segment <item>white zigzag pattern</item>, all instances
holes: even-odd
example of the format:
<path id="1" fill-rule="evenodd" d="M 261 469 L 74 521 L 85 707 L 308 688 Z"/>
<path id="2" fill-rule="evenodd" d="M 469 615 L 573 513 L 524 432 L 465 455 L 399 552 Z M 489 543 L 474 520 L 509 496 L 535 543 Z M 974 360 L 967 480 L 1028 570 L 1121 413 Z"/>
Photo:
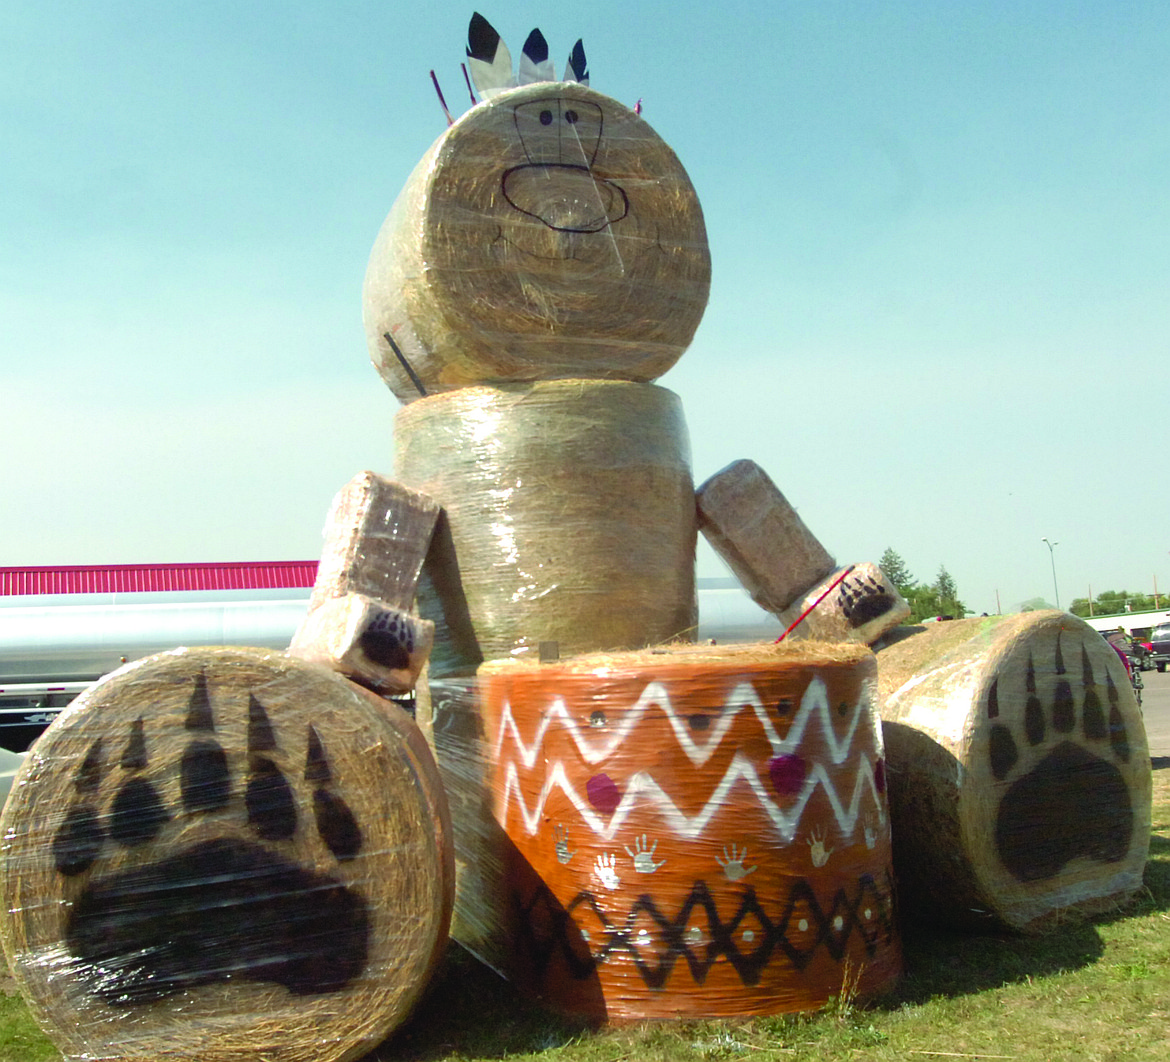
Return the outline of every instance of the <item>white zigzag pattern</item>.
<path id="1" fill-rule="evenodd" d="M 840 764 L 847 756 L 864 711 L 873 716 L 870 683 L 864 684 L 846 735 L 839 742 L 834 731 L 825 682 L 814 676 L 802 698 L 800 708 L 785 738 L 780 739 L 753 685 L 748 681 L 739 682 L 732 691 L 708 740 L 700 745 L 691 736 L 686 721 L 675 712 L 667 690 L 660 682 L 650 682 L 641 696 L 613 733 L 600 741 L 590 742 L 569 712 L 563 698 L 556 697 L 542 719 L 531 745 L 526 745 L 516 725 L 509 702 L 505 701 L 492 757 L 497 763 L 508 732 L 512 735 L 522 762 L 527 769 L 534 765 L 547 732 L 557 718 L 571 735 L 583 759 L 590 764 L 597 764 L 611 755 L 624 741 L 652 707 L 658 707 L 666 714 L 681 748 L 695 765 L 703 765 L 716 750 L 740 711 L 750 708 L 755 712 L 775 756 L 795 749 L 800 745 L 811 715 L 818 714 L 833 764 Z"/>
<path id="2" fill-rule="evenodd" d="M 532 810 L 525 805 L 515 764 L 510 762 L 505 773 L 505 785 L 500 820 L 506 828 L 509 808 L 514 796 L 528 835 L 534 835 L 542 822 L 544 807 L 551 792 L 557 787 L 563 791 L 595 834 L 609 842 L 616 835 L 641 797 L 646 802 L 656 806 L 667 824 L 677 836 L 692 840 L 700 837 L 735 785 L 741 781 L 748 785 L 786 843 L 790 843 L 797 833 L 802 813 L 818 784 L 824 787 L 843 837 L 852 836 L 856 826 L 864 793 L 869 790 L 880 817 L 884 819 L 871 761 L 863 756 L 859 764 L 849 806 L 844 808 L 825 767 L 818 762 L 806 777 L 800 796 L 788 814 L 769 795 L 753 764 L 738 751 L 724 776 L 703 808 L 696 815 L 687 817 L 648 772 L 639 772 L 631 778 L 621 801 L 607 823 L 577 791 L 560 762 L 553 765 Z"/>
<path id="3" fill-rule="evenodd" d="M 700 837 L 733 788 L 742 781 L 752 790 L 786 844 L 796 835 L 803 812 L 818 784 L 823 786 L 843 836 L 854 834 L 864 793 L 868 788 L 879 815 L 884 820 L 872 764 L 867 756 L 861 755 L 848 808 L 844 807 L 824 764 L 817 763 L 806 777 L 797 801 L 787 813 L 772 799 L 753 764 L 738 750 L 724 775 L 702 810 L 692 817 L 683 813 L 649 773 L 640 771 L 631 778 L 617 808 L 607 823 L 577 791 L 560 761 L 552 765 L 534 807 L 529 810 L 524 801 L 515 762 L 507 764 L 500 820 L 505 827 L 513 796 L 528 834 L 534 836 L 542 821 L 545 804 L 554 787 L 563 791 L 595 834 L 610 842 L 641 798 L 657 807 L 667 824 L 680 838 L 693 839 Z M 596 765 L 615 750 L 652 705 L 665 710 L 679 743 L 693 763 L 700 765 L 712 756 L 739 711 L 750 706 L 757 714 L 775 756 L 797 748 L 812 714 L 819 713 L 834 764 L 840 764 L 847 756 L 863 710 L 872 703 L 868 683 L 862 692 L 844 741 L 836 741 L 824 681 L 815 677 L 809 684 L 788 735 L 781 741 L 751 683 L 743 682 L 736 687 L 709 741 L 697 746 L 675 712 L 661 683 L 651 683 L 613 736 L 593 746 L 585 740 L 560 697 L 543 719 L 531 747 L 524 744 L 507 703 L 505 707 L 493 756 L 497 763 L 507 732 L 511 731 L 525 768 L 532 768 L 554 716 L 563 719 L 585 761 Z"/>

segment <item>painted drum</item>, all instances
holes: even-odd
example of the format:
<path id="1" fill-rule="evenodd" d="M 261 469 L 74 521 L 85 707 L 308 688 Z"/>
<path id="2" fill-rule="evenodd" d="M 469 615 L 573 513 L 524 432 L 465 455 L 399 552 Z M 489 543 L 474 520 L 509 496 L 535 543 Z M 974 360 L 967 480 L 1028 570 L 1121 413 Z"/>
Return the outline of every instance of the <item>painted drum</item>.
<path id="1" fill-rule="evenodd" d="M 371 359 L 401 402 L 471 384 L 563 378 L 603 378 L 648 381 L 667 371 L 688 347 L 706 306 L 710 282 L 710 259 L 702 211 L 692 185 L 674 153 L 642 118 L 616 101 L 579 84 L 544 82 L 504 92 L 472 108 L 440 136 L 412 173 L 382 227 L 371 253 L 363 292 L 364 318 Z"/>
<path id="2" fill-rule="evenodd" d="M 0 934 L 10 967 L 34 1016 L 67 1059 L 335 1062 L 366 1054 L 403 1020 L 427 983 L 446 941 L 454 879 L 449 817 L 433 759 L 421 733 L 405 713 L 320 666 L 259 649 L 203 648 L 166 652 L 128 665 L 90 687 L 46 730 L 25 762 L 0 822 L 3 833 Z"/>
<path id="3" fill-rule="evenodd" d="M 874 703 L 875 663 L 864 647 L 806 644 L 796 651 L 783 646 L 691 647 L 583 657 L 555 664 L 487 662 L 478 673 L 485 734 L 489 739 L 495 813 L 510 843 L 505 875 L 512 953 L 509 972 L 525 990 L 558 1010 L 595 1021 L 746 1016 L 817 1008 L 844 990 L 868 997 L 892 987 L 902 968 L 896 928 L 883 754 Z"/>
<path id="4" fill-rule="evenodd" d="M 1140 889 L 1150 841 L 1152 777 L 1146 737 L 1139 707 L 1119 657 L 1097 632 L 1075 616 L 1052 610 L 938 623 L 906 630 L 878 653 L 880 709 L 891 768 L 890 801 L 897 843 L 900 896 L 907 917 L 965 927 L 1003 928 L 1034 932 L 1063 925 L 1072 912 L 1082 915 L 1118 909 Z"/>

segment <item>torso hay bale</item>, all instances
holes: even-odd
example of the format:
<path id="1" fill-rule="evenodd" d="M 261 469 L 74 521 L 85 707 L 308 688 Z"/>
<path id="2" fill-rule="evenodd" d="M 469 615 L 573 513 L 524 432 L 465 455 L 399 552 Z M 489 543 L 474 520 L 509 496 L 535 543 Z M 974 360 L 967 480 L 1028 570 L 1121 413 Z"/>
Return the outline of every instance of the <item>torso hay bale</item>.
<path id="1" fill-rule="evenodd" d="M 431 672 L 434 677 L 471 673 L 480 660 L 536 651 L 541 642 L 557 641 L 562 657 L 594 650 L 625 649 L 693 637 L 697 621 L 694 577 L 695 507 L 686 429 L 677 395 L 656 386 L 615 381 L 565 380 L 497 388 L 475 387 L 425 399 L 399 410 L 395 427 L 397 475 L 406 484 L 435 498 L 444 508 L 420 586 L 420 613 L 437 624 Z"/>
<path id="2" fill-rule="evenodd" d="M 450 821 L 434 762 L 420 732 L 406 714 L 323 668 L 259 649 L 202 648 L 160 654 L 126 666 L 87 690 L 44 734 L 25 764 L 4 816 L 2 945 L 32 1013 L 67 1058 L 169 1059 L 216 1062 L 263 1058 L 280 1062 L 339 1062 L 368 1052 L 401 1022 L 426 984 L 444 945 L 454 891 Z"/>
<path id="3" fill-rule="evenodd" d="M 880 703 L 890 767 L 890 793 L 903 910 L 910 916 L 962 925 L 1003 925 L 1035 932 L 1071 912 L 1091 913 L 1121 907 L 1140 887 L 1149 844 L 1151 786 L 1150 763 L 1142 718 L 1120 660 L 1098 634 L 1074 616 L 1052 611 L 938 623 L 893 643 L 879 652 Z"/>
<path id="4" fill-rule="evenodd" d="M 815 1009 L 845 989 L 866 997 L 890 988 L 900 974 L 882 754 L 873 696 L 874 664 L 870 652 L 852 646 L 699 648 L 584 657 L 555 664 L 496 661 L 479 669 L 483 729 L 496 818 L 506 835 L 499 895 L 459 898 L 458 904 L 479 904 L 481 925 L 494 908 L 509 955 L 508 971 L 527 992 L 562 1011 L 593 1020 L 742 1016 Z"/>
<path id="5" fill-rule="evenodd" d="M 472 384 L 557 378 L 654 379 L 672 366 L 689 343 L 705 308 L 710 284 L 710 260 L 701 208 L 687 175 L 673 152 L 642 119 L 620 104 L 584 86 L 545 82 L 504 93 L 472 109 L 438 139 L 413 172 L 379 233 L 370 258 L 363 295 L 366 331 L 372 360 L 400 401 L 414 401 L 421 393 L 384 337 L 388 332 L 428 394 Z"/>

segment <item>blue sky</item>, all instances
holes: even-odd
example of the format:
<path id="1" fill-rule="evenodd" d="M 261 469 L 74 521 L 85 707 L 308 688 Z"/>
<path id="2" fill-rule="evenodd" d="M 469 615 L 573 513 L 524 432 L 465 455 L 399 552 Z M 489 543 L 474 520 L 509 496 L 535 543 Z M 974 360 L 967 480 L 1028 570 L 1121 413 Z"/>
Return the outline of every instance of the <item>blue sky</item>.
<path id="1" fill-rule="evenodd" d="M 985 612 L 1054 593 L 1046 536 L 1053 541 L 1061 601 L 1107 589 L 1170 591 L 1170 506 L 1163 425 L 1170 357 L 1170 12 L 1163 3 L 636 3 L 479 6 L 513 49 L 539 24 L 559 65 L 583 36 L 595 88 L 631 105 L 641 96 L 646 118 L 684 161 L 703 203 L 714 263 L 710 305 L 691 349 L 660 382 L 682 395 L 691 432 L 696 483 L 741 456 L 760 462 L 838 561 L 875 560 L 891 545 L 924 581 L 945 564 L 969 607 Z M 0 20 L 0 387 L 2 395 L 0 564 L 289 559 L 317 556 L 324 515 L 334 491 L 363 467 L 391 473 L 394 398 L 369 364 L 361 326 L 361 284 L 371 244 L 403 181 L 445 124 L 427 74 L 434 67 L 454 108 L 463 109 L 460 64 L 471 6 L 441 3 L 6 2 Z M 723 574 L 717 558 L 701 551 L 700 575 Z"/>

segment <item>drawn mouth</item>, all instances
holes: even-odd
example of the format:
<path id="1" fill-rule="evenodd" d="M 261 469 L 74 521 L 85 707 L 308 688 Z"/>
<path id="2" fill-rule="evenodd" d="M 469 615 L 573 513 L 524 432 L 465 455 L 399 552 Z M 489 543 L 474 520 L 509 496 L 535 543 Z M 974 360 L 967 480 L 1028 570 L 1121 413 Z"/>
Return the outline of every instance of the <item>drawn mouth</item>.
<path id="1" fill-rule="evenodd" d="M 519 212 L 536 219 L 555 231 L 573 233 L 597 233 L 624 218 L 629 213 L 629 200 L 623 189 L 617 184 L 596 176 L 587 167 L 560 163 L 527 163 L 507 170 L 504 175 L 502 189 L 507 202 Z"/>

